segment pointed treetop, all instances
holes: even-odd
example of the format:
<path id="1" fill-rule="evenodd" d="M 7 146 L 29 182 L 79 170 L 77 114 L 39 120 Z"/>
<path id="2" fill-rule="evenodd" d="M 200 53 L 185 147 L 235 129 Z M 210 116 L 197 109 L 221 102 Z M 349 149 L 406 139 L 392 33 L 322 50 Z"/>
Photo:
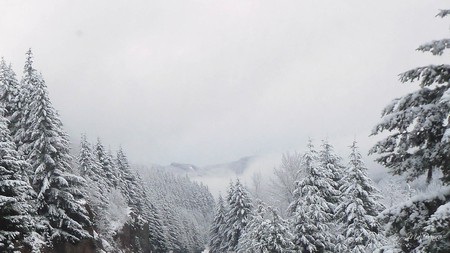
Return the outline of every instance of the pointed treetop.
<path id="1" fill-rule="evenodd" d="M 97 137 L 97 146 L 102 146 L 103 148 L 103 145 L 100 137 Z"/>
<path id="2" fill-rule="evenodd" d="M 0 65 L 2 69 L 6 67 L 6 65 L 7 65 L 5 60 L 3 56 L 2 58 L 1 56 Z"/>
<path id="3" fill-rule="evenodd" d="M 362 166 L 364 166 L 364 161 L 363 163 L 361 152 L 360 154 L 359 149 L 357 145 L 357 141 L 355 139 L 350 147 L 351 149 L 350 159 L 350 163 L 354 164 L 354 165 L 358 164 Z"/>
<path id="4" fill-rule="evenodd" d="M 29 49 L 26 53 L 26 60 L 24 68 L 24 73 L 25 73 L 29 72 L 27 73 L 33 72 L 33 70 L 34 70 L 32 66 L 33 64 L 33 54 L 31 50 L 31 48 L 29 48 Z"/>

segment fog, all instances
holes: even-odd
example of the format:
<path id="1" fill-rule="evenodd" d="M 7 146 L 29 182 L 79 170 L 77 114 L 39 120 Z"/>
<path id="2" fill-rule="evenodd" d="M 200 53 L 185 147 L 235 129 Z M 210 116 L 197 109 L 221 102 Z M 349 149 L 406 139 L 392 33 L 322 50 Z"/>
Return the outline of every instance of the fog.
<path id="1" fill-rule="evenodd" d="M 398 83 L 398 74 L 413 67 L 439 62 L 437 58 L 414 51 L 421 43 L 448 36 L 448 21 L 434 17 L 438 10 L 449 4 L 445 1 L 421 1 L 417 0 L 381 1 L 288 0 L 272 1 L 240 0 L 216 1 L 212 0 L 96 1 L 47 1 L 3 0 L 0 4 L 0 55 L 11 61 L 20 78 L 26 50 L 31 47 L 35 56 L 35 67 L 44 74 L 54 106 L 58 109 L 69 135 L 76 144 L 81 133 L 86 133 L 93 141 L 98 135 L 113 148 L 122 145 L 133 162 L 142 164 L 180 162 L 204 165 L 233 161 L 245 156 L 271 156 L 294 150 L 302 151 L 309 137 L 317 141 L 326 137 L 342 155 L 346 155 L 347 148 L 354 139 L 358 140 L 364 155 L 378 137 L 368 137 L 374 125 L 379 121 L 382 108 L 392 99 L 416 88 L 412 85 Z"/>

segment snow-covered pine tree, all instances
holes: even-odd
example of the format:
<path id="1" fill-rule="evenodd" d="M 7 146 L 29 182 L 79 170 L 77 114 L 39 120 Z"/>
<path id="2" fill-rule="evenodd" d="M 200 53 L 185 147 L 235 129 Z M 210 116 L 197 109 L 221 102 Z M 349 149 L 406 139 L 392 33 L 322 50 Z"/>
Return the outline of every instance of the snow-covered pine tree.
<path id="1" fill-rule="evenodd" d="M 225 252 L 230 251 L 236 251 L 239 240 L 240 237 L 246 228 L 247 225 L 252 216 L 253 206 L 248 192 L 238 179 L 232 188 L 230 189 L 228 198 L 228 210 L 226 216 L 226 224 L 225 228 L 227 229 L 225 232 L 227 237 L 224 246 Z"/>
<path id="2" fill-rule="evenodd" d="M 307 150 L 303 157 L 303 167 L 305 171 L 305 177 L 296 182 L 296 189 L 294 192 L 294 200 L 289 207 L 289 211 L 292 221 L 294 237 L 294 243 L 299 251 L 307 253 L 323 252 L 328 250 L 333 252 L 334 248 L 333 236 L 330 230 L 330 223 L 334 216 L 335 205 L 328 200 L 337 195 L 334 185 L 333 177 L 329 171 L 322 167 L 311 140 L 307 144 Z"/>
<path id="3" fill-rule="evenodd" d="M 334 191 L 334 195 L 330 196 L 327 200 L 335 205 L 335 207 L 342 201 L 341 197 L 341 187 L 344 183 L 345 167 L 342 163 L 342 158 L 335 153 L 334 148 L 327 139 L 322 140 L 321 148 L 319 152 L 319 159 L 322 167 L 327 170 L 330 175 L 333 182 Z M 335 235 L 333 238 L 335 246 L 335 250 L 338 251 L 343 244 L 342 242 L 344 238 L 340 237 L 340 231 L 342 228 L 342 224 L 335 222 L 329 225 Z M 334 220 L 338 220 L 342 217 L 339 217 L 339 213 L 336 213 L 336 210 L 332 210 L 334 211 Z"/>
<path id="4" fill-rule="evenodd" d="M 404 96 L 393 100 L 382 112 L 383 121 L 374 127 L 372 136 L 388 130 L 390 135 L 380 141 L 371 149 L 370 153 L 380 155 L 376 160 L 381 164 L 389 168 L 394 175 L 406 174 L 410 181 L 423 174 L 427 174 L 427 180 L 431 180 L 434 170 L 441 170 L 443 174 L 443 182 L 450 183 L 450 126 L 448 122 L 450 103 L 449 65 L 431 65 L 416 68 L 400 74 L 400 79 L 402 83 L 419 81 L 420 89 Z M 416 49 L 424 52 L 428 51 L 435 55 L 442 55 L 444 50 L 450 46 L 450 39 L 442 39 L 425 44 Z M 443 17 L 448 15 L 444 10 L 437 14 Z"/>
<path id="5" fill-rule="evenodd" d="M 219 198 L 217 203 L 216 210 L 213 222 L 210 231 L 210 240 L 209 244 L 210 252 L 215 253 L 219 253 L 224 251 L 221 251 L 223 243 L 224 242 L 226 238 L 224 229 L 224 225 L 226 221 L 226 215 L 227 211 L 225 205 L 225 203 L 221 195 L 219 195 Z"/>
<path id="6" fill-rule="evenodd" d="M 293 236 L 289 230 L 289 226 L 287 222 L 281 218 L 275 209 L 260 202 L 254 215 L 250 220 L 245 231 L 239 240 L 238 248 L 237 252 L 242 253 L 264 252 L 279 253 L 294 253 L 295 246 L 293 243 Z"/>
<path id="7" fill-rule="evenodd" d="M 27 161 L 30 165 L 29 175 L 32 179 L 32 186 L 38 194 L 38 213 L 48 219 L 51 227 L 51 239 L 53 243 L 76 243 L 82 239 L 92 238 L 87 229 L 91 224 L 85 205 L 85 201 L 80 188 L 83 184 L 84 180 L 80 177 L 73 174 L 71 166 L 71 157 L 69 153 L 69 140 L 62 128 L 62 124 L 49 98 L 47 88 L 43 79 L 32 66 L 32 53 L 28 50 L 21 92 L 30 91 L 29 95 L 23 96 L 24 108 L 16 138 L 17 142 Z"/>
<path id="8" fill-rule="evenodd" d="M 222 238 L 221 247 L 217 252 L 228 252 L 230 247 L 230 241 L 231 239 L 229 237 L 231 233 L 232 229 L 232 224 L 228 222 L 229 206 L 232 200 L 232 198 L 234 191 L 235 186 L 232 180 L 230 180 L 227 190 L 227 193 L 224 201 L 225 211 L 225 220 L 222 226 L 222 232 L 224 236 L 224 238 Z"/>
<path id="9" fill-rule="evenodd" d="M 0 62 L 0 101 L 2 101 L 5 110 L 4 115 L 5 118 L 8 119 L 8 128 L 10 128 L 10 122 L 16 123 L 18 119 L 19 109 L 18 97 L 19 93 L 19 84 L 17 80 L 14 72 L 11 65 L 7 65 L 3 57 Z"/>
<path id="10" fill-rule="evenodd" d="M 109 229 L 109 222 L 110 222 L 107 211 L 110 200 L 108 198 L 110 189 L 105 181 L 106 177 L 92 150 L 91 145 L 88 141 L 86 136 L 84 133 L 81 137 L 80 148 L 79 154 L 77 158 L 78 170 L 80 174 L 86 182 L 85 188 L 86 190 L 86 198 L 92 210 L 93 216 L 93 224 L 96 230 L 101 235 L 99 236 L 106 238 L 110 243 L 112 240 Z"/>
<path id="11" fill-rule="evenodd" d="M 0 251 L 3 252 L 39 252 L 40 247 L 44 244 L 40 235 L 36 233 L 35 221 L 37 212 L 33 205 L 37 195 L 29 183 L 25 170 L 28 165 L 25 161 L 21 160 L 20 156 L 10 135 L 7 125 L 7 121 L 3 115 L 4 109 L 0 107 Z"/>
<path id="12" fill-rule="evenodd" d="M 367 175 L 367 170 L 355 142 L 352 143 L 349 159 L 346 176 L 344 177 L 343 184 L 340 189 L 342 193 L 341 202 L 337 209 L 337 216 L 343 224 L 343 234 L 344 238 L 343 245 L 346 250 L 342 252 L 350 252 L 361 253 L 372 252 L 383 245 L 383 236 L 381 232 L 381 227 L 377 219 L 377 215 L 385 208 L 378 202 L 381 197 L 378 190 L 374 186 L 373 182 Z"/>
<path id="13" fill-rule="evenodd" d="M 322 144 L 319 153 L 319 158 L 322 167 L 328 170 L 332 178 L 330 178 L 334 181 L 333 185 L 336 191 L 335 192 L 336 195 L 330 197 L 329 201 L 335 204 L 340 203 L 340 188 L 343 183 L 342 179 L 345 173 L 345 167 L 342 163 L 342 158 L 335 153 L 334 148 L 329 142 L 328 140 L 322 140 Z"/>
<path id="14" fill-rule="evenodd" d="M 442 182 L 448 185 L 450 181 L 450 126 L 449 122 L 450 100 L 450 66 L 445 64 L 420 67 L 407 71 L 400 75 L 401 83 L 412 82 L 419 82 L 420 89 L 404 96 L 393 100 L 382 112 L 383 121 L 374 127 L 372 136 L 383 132 L 389 132 L 389 135 L 379 142 L 371 149 L 369 153 L 379 155 L 377 161 L 390 169 L 391 173 L 396 175 L 405 174 L 408 180 L 413 180 L 425 174 L 429 183 L 436 171 L 442 171 Z M 431 221 L 431 216 L 443 205 L 448 202 L 449 191 L 440 198 L 436 196 L 423 197 L 411 200 L 400 208 L 396 208 L 385 212 L 385 219 L 389 224 L 389 232 L 398 236 L 402 250 L 409 252 L 417 248 L 420 244 L 420 240 L 425 237 L 425 229 Z M 435 55 L 442 55 L 450 46 L 450 39 L 441 39 L 419 46 L 418 51 L 429 52 Z M 450 239 L 441 237 L 443 241 L 438 248 L 430 249 L 429 252 L 450 252 L 450 246 L 446 247 L 441 245 L 450 245 Z M 437 16 L 446 17 L 450 15 L 450 10 L 441 10 Z M 449 210 L 444 208 L 439 210 Z"/>
<path id="15" fill-rule="evenodd" d="M 137 180 L 136 174 L 132 171 L 127 158 L 121 146 L 117 153 L 116 162 L 118 173 L 119 187 L 126 198 L 129 206 L 133 209 L 134 215 L 140 215 L 143 207 L 142 202 L 142 191 L 139 191 L 139 186 Z"/>
<path id="16" fill-rule="evenodd" d="M 79 169 L 80 174 L 83 178 L 91 180 L 95 182 L 104 186 L 104 181 L 106 176 L 100 165 L 96 159 L 91 147 L 91 144 L 89 143 L 85 134 L 82 134 L 81 138 L 79 155 L 77 161 L 78 161 Z M 103 188 L 104 191 L 108 189 Z"/>
<path id="17" fill-rule="evenodd" d="M 30 97 L 32 92 L 38 84 L 43 82 L 42 77 L 33 66 L 33 55 L 31 49 L 29 49 L 26 54 L 26 59 L 24 67 L 23 76 L 20 83 L 18 87 L 18 94 L 16 98 L 17 102 L 17 109 L 13 115 L 14 120 L 11 120 L 9 125 L 12 137 L 16 144 L 18 151 L 27 157 L 28 154 L 23 153 L 29 151 L 24 148 L 23 145 L 30 142 L 30 132 L 28 129 L 27 116 L 25 116 L 30 114 L 32 98 Z M 34 176 L 34 172 L 31 167 L 27 174 L 32 182 Z"/>
<path id="18" fill-rule="evenodd" d="M 118 183 L 117 175 L 117 171 L 115 170 L 113 158 L 112 157 L 106 150 L 100 139 L 101 138 L 97 138 L 97 143 L 95 144 L 94 151 L 95 156 L 103 171 L 102 173 L 107 177 L 103 179 L 107 182 L 107 183 L 110 189 L 111 188 L 117 187 Z"/>

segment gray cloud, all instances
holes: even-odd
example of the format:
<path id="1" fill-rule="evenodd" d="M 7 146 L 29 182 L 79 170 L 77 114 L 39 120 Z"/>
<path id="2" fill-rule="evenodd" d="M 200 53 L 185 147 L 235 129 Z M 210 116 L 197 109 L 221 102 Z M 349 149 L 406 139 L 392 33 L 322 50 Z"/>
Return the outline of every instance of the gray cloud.
<path id="1" fill-rule="evenodd" d="M 44 73 L 55 107 L 59 110 L 69 134 L 76 140 L 81 132 L 87 132 L 90 137 L 100 136 L 114 147 L 122 143 L 132 160 L 142 163 L 168 163 L 174 161 L 188 162 L 201 165 L 229 161 L 244 156 L 277 153 L 295 149 L 302 150 L 309 136 L 318 139 L 327 137 L 342 150 L 355 138 L 359 139 L 364 152 L 375 140 L 367 137 L 378 120 L 382 107 L 393 98 L 412 90 L 415 86 L 398 84 L 397 75 L 411 67 L 436 62 L 435 58 L 413 51 L 419 44 L 448 35 L 448 20 L 433 18 L 437 10 L 447 7 L 445 1 L 402 0 L 398 1 L 312 1 L 285 0 L 277 1 L 233 0 L 223 1 L 203 0 L 107 1 L 10 1 L 0 1 L 0 54 L 13 63 L 19 75 L 27 47 L 34 48 L 36 67 Z"/>

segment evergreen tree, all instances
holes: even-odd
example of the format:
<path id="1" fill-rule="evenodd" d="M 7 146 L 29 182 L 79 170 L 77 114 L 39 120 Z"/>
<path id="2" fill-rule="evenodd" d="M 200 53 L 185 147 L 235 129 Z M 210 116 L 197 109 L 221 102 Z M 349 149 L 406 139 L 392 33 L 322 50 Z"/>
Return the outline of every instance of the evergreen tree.
<path id="1" fill-rule="evenodd" d="M 94 226 L 99 234 L 102 236 L 108 236 L 108 222 L 109 224 L 107 209 L 108 209 L 109 201 L 108 197 L 110 190 L 105 181 L 105 175 L 104 175 L 100 165 L 97 161 L 92 151 L 91 145 L 87 140 L 86 135 L 81 135 L 80 151 L 77 158 L 78 170 L 86 182 L 86 197 L 93 213 Z"/>
<path id="2" fill-rule="evenodd" d="M 32 206 L 37 195 L 29 183 L 25 170 L 28 165 L 25 161 L 21 160 L 7 127 L 7 121 L 2 115 L 4 110 L 0 108 L 0 252 L 16 252 L 28 250 L 35 252 L 39 251 L 40 244 L 44 244 L 41 237 L 35 233 L 35 221 L 36 209 Z"/>
<path id="3" fill-rule="evenodd" d="M 89 179 L 103 186 L 104 182 L 106 176 L 104 172 L 101 168 L 101 165 L 97 161 L 91 147 L 91 144 L 87 141 L 87 137 L 84 133 L 81 137 L 80 150 L 78 158 L 78 162 L 80 175 L 84 178 Z M 102 190 L 106 190 L 104 187 Z"/>
<path id="4" fill-rule="evenodd" d="M 247 225 L 252 216 L 252 211 L 253 205 L 248 192 L 238 179 L 233 188 L 229 189 L 231 194 L 228 197 L 228 211 L 226 217 L 226 222 L 228 230 L 225 231 L 226 235 L 226 241 L 224 249 L 228 251 L 236 251 L 239 240 Z"/>
<path id="5" fill-rule="evenodd" d="M 114 162 L 111 155 L 105 149 L 100 139 L 101 138 L 97 138 L 97 142 L 94 148 L 94 153 L 97 161 L 100 165 L 102 170 L 102 174 L 105 175 L 105 180 L 110 188 L 112 188 L 117 187 L 118 183 L 117 175 L 117 171 L 115 171 L 114 164 Z"/>
<path id="6" fill-rule="evenodd" d="M 259 203 L 255 214 L 250 221 L 244 233 L 239 240 L 238 248 L 237 252 L 248 253 L 258 252 L 263 253 L 294 253 L 293 235 L 290 233 L 287 222 L 281 218 L 276 210 L 271 207 L 266 207 L 263 203 Z"/>
<path id="7" fill-rule="evenodd" d="M 82 178 L 72 174 L 71 159 L 69 152 L 69 143 L 67 135 L 63 131 L 61 122 L 49 99 L 46 85 L 43 79 L 32 67 L 32 53 L 28 50 L 21 92 L 30 94 L 22 96 L 24 104 L 20 126 L 17 132 L 16 140 L 27 161 L 30 165 L 29 175 L 32 179 L 32 186 L 38 194 L 38 213 L 44 216 L 49 221 L 51 228 L 51 240 L 56 243 L 67 242 L 75 243 L 82 239 L 91 237 L 86 228 L 91 225 L 88 213 L 84 206 L 85 202 L 83 195 L 80 189 L 84 182 Z"/>
<path id="8" fill-rule="evenodd" d="M 337 195 L 334 185 L 332 174 L 326 169 L 322 167 L 311 140 L 310 140 L 303 158 L 303 167 L 305 171 L 305 177 L 296 183 L 296 189 L 294 192 L 294 200 L 289 207 L 289 212 L 292 218 L 292 223 L 294 227 L 294 243 L 298 248 L 299 251 L 308 253 L 319 252 L 324 252 L 328 250 L 333 251 L 334 247 L 332 239 L 333 237 L 330 230 L 330 223 L 333 217 L 335 205 L 328 200 Z"/>
<path id="9" fill-rule="evenodd" d="M 343 224 L 343 228 L 344 244 L 346 248 L 345 252 L 353 252 L 364 253 L 368 251 L 373 251 L 382 245 L 383 241 L 380 224 L 377 219 L 377 215 L 382 211 L 383 207 L 379 202 L 380 197 L 379 192 L 373 185 L 373 183 L 367 175 L 367 169 L 364 164 L 355 142 L 351 146 L 350 160 L 341 190 L 343 195 L 341 204 L 337 207 L 337 215 Z"/>
<path id="10" fill-rule="evenodd" d="M 26 54 L 26 59 L 24 67 L 23 76 L 21 81 L 19 87 L 18 95 L 16 99 L 17 101 L 17 109 L 14 115 L 14 120 L 10 121 L 10 129 L 12 137 L 16 144 L 17 148 L 23 155 L 27 156 L 30 151 L 25 148 L 24 145 L 28 144 L 32 141 L 30 138 L 31 131 L 29 131 L 29 122 L 27 122 L 30 115 L 31 105 L 32 101 L 31 94 L 35 88 L 40 83 L 44 82 L 42 77 L 33 66 L 33 55 L 30 48 Z M 33 179 L 34 173 L 33 168 L 30 167 L 31 170 L 28 173 L 31 180 Z"/>
<path id="11" fill-rule="evenodd" d="M 18 120 L 19 108 L 18 98 L 19 94 L 19 85 L 14 72 L 11 65 L 7 65 L 3 57 L 0 62 L 0 101 L 2 101 L 4 109 L 5 109 L 4 114 L 4 118 L 8 119 L 8 128 L 11 128 L 10 125 L 14 125 Z M 9 122 L 13 122 L 13 124 L 9 123 Z"/>
<path id="12" fill-rule="evenodd" d="M 224 225 L 226 221 L 226 210 L 224 201 L 221 195 L 220 194 L 218 201 L 214 218 L 210 231 L 210 243 L 209 241 L 210 252 L 217 253 L 222 252 L 224 251 L 221 251 L 223 244 L 224 241 L 226 237 L 224 229 Z"/>
<path id="13" fill-rule="evenodd" d="M 383 132 L 389 132 L 388 136 L 381 140 L 369 152 L 378 155 L 377 161 L 390 169 L 391 173 L 398 175 L 407 175 L 407 180 L 413 180 L 425 174 L 429 183 L 438 170 L 442 173 L 442 182 L 448 185 L 450 181 L 450 124 L 448 123 L 450 107 L 450 66 L 443 64 L 420 67 L 407 71 L 400 75 L 401 82 L 419 82 L 419 89 L 402 97 L 393 100 L 382 112 L 382 122 L 375 126 L 372 136 Z M 389 233 L 396 235 L 399 239 L 399 243 L 403 251 L 409 252 L 417 249 L 423 241 L 425 228 L 432 222 L 432 216 L 438 209 L 442 212 L 449 209 L 439 207 L 448 203 L 449 192 L 445 192 L 439 196 L 431 195 L 414 198 L 400 207 L 384 212 L 383 219 L 389 223 Z M 435 55 L 442 55 L 446 49 L 450 47 L 450 39 L 442 39 L 433 41 L 420 46 L 417 50 L 424 52 L 429 52 Z M 450 240 L 444 236 L 439 244 L 427 244 L 432 247 L 434 245 L 439 248 L 428 248 L 427 252 L 450 252 Z M 441 10 L 437 16 L 444 17 L 450 15 L 450 10 Z M 440 212 L 439 217 L 450 217 Z M 427 231 L 439 233 L 438 229 Z"/>
<path id="14" fill-rule="evenodd" d="M 116 160 L 117 169 L 118 171 L 119 187 L 126 198 L 128 202 L 128 204 L 133 210 L 134 215 L 140 215 L 143 207 L 142 204 L 142 191 L 140 191 L 138 183 L 137 176 L 132 170 L 130 166 L 127 158 L 122 148 L 120 147 L 117 153 Z"/>
<path id="15" fill-rule="evenodd" d="M 345 167 L 342 163 L 342 158 L 337 155 L 334 151 L 333 146 L 326 140 L 322 141 L 321 149 L 319 153 L 319 159 L 322 167 L 327 170 L 331 177 L 335 191 L 334 190 L 335 195 L 330 196 L 332 197 L 328 200 L 334 204 L 340 203 L 340 188 L 343 183 L 342 179 L 345 173 Z"/>
<path id="16" fill-rule="evenodd" d="M 321 150 L 319 152 L 319 159 L 322 167 L 327 171 L 331 178 L 333 182 L 334 191 L 331 196 L 327 200 L 335 205 L 335 207 L 342 201 L 341 188 L 345 181 L 344 174 L 345 176 L 345 167 L 342 163 L 342 158 L 335 153 L 332 145 L 326 140 L 322 140 Z M 342 229 L 342 224 L 336 222 L 330 223 L 330 228 L 336 236 L 332 238 L 334 242 L 336 251 L 342 251 L 344 246 L 343 242 L 344 238 L 340 236 L 340 232 Z M 334 220 L 338 220 L 342 218 L 338 216 L 341 215 L 334 210 Z"/>
<path id="17" fill-rule="evenodd" d="M 400 74 L 400 79 L 402 83 L 419 81 L 420 89 L 404 96 L 393 100 L 382 112 L 383 120 L 372 130 L 372 136 L 388 130 L 390 135 L 380 141 L 371 149 L 370 153 L 380 155 L 376 161 L 391 169 L 392 174 L 407 174 L 410 181 L 426 173 L 428 181 L 432 179 L 433 171 L 440 170 L 443 174 L 443 182 L 450 183 L 450 128 L 447 122 L 450 109 L 450 102 L 449 65 L 430 65 L 416 68 Z M 442 55 L 449 44 L 448 38 L 431 42 L 420 46 L 417 50 L 425 52 L 430 52 L 434 55 Z M 437 15 L 443 17 L 449 14 L 444 10 Z"/>

